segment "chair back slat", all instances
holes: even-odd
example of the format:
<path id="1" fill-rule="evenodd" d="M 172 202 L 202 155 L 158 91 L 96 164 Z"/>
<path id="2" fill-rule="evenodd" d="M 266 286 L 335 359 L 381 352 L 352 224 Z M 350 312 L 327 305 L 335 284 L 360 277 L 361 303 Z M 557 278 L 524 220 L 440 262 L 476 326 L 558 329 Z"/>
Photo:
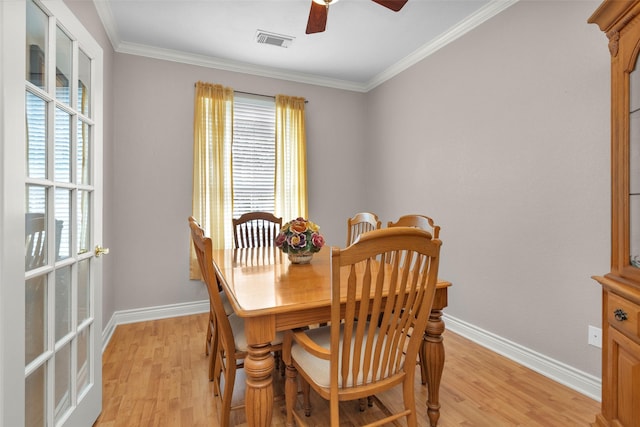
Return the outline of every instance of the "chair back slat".
<path id="1" fill-rule="evenodd" d="M 244 248 L 267 247 L 274 246 L 275 239 L 282 225 L 282 218 L 267 212 L 250 212 L 242 215 L 238 218 L 232 220 L 233 226 L 235 248 Z"/>

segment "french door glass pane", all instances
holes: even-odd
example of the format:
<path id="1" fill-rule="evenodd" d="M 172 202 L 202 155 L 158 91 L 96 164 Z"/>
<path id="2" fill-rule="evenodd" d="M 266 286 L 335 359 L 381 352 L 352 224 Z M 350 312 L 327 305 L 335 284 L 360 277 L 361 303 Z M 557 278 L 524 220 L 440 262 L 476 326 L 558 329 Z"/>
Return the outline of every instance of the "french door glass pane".
<path id="1" fill-rule="evenodd" d="M 71 115 L 59 108 L 56 108 L 55 117 L 55 145 L 54 152 L 55 170 L 54 175 L 56 181 L 65 182 L 70 182 L 71 178 Z"/>
<path id="2" fill-rule="evenodd" d="M 78 184 L 83 184 L 87 185 L 90 184 L 90 125 L 80 119 L 78 122 L 77 137 L 77 150 L 76 154 L 77 162 L 76 166 L 77 174 L 76 180 Z"/>
<path id="3" fill-rule="evenodd" d="M 26 10 L 27 17 L 26 28 L 26 80 L 43 89 L 46 89 L 46 61 L 47 25 L 48 17 L 44 12 L 31 1 L 27 1 Z"/>
<path id="4" fill-rule="evenodd" d="M 71 191 L 63 188 L 57 188 L 55 192 L 55 198 L 56 250 L 56 260 L 66 259 L 71 256 L 70 239 L 71 204 Z"/>
<path id="5" fill-rule="evenodd" d="M 55 392 L 54 396 L 55 400 L 55 421 L 57 422 L 67 411 L 71 406 L 71 342 L 69 342 L 60 349 L 56 351 L 55 358 L 55 379 L 54 383 L 55 387 Z"/>
<path id="6" fill-rule="evenodd" d="M 630 195 L 629 202 L 629 216 L 630 214 L 629 223 L 630 245 L 629 249 L 630 251 L 630 261 L 633 266 L 640 268 L 640 195 Z"/>
<path id="7" fill-rule="evenodd" d="M 77 326 L 89 318 L 90 314 L 90 282 L 90 259 L 86 259 L 79 262 L 77 266 L 77 301 L 78 305 L 77 312 Z"/>
<path id="8" fill-rule="evenodd" d="M 46 216 L 47 214 L 46 191 L 46 187 L 34 185 L 27 185 L 25 197 L 26 198 L 25 217 L 25 270 L 28 271 L 46 265 L 48 261 L 48 237 Z"/>
<path id="9" fill-rule="evenodd" d="M 26 92 L 26 106 L 27 112 L 26 116 L 27 126 L 27 135 L 26 142 L 27 146 L 26 153 L 26 162 L 27 176 L 33 178 L 46 178 L 46 160 L 47 156 L 46 143 L 46 119 L 47 115 L 46 108 L 46 102 L 39 97 L 29 92 Z"/>
<path id="10" fill-rule="evenodd" d="M 46 426 L 46 369 L 44 364 L 27 377 L 25 384 L 25 396 L 27 404 L 25 407 L 25 427 L 42 427 Z"/>
<path id="11" fill-rule="evenodd" d="M 45 274 L 26 280 L 25 285 L 25 366 L 29 364 L 45 351 L 47 344 L 47 290 L 46 281 L 47 275 Z"/>
<path id="12" fill-rule="evenodd" d="M 79 112 L 89 118 L 91 113 L 90 108 L 91 67 L 90 58 L 81 50 L 79 50 L 78 65 L 78 108 Z"/>
<path id="13" fill-rule="evenodd" d="M 70 91 L 71 89 L 70 82 L 72 67 L 72 41 L 59 26 L 56 29 L 56 98 L 60 101 L 70 106 Z"/>
<path id="14" fill-rule="evenodd" d="M 629 255 L 631 265 L 640 268 L 640 105 L 638 105 L 638 95 L 632 95 L 630 101 L 629 134 L 629 205 Z M 637 86 L 640 74 L 640 71 L 634 71 L 630 75 L 631 94 L 640 90 Z"/>
<path id="15" fill-rule="evenodd" d="M 90 210 L 90 191 L 79 190 L 77 203 L 78 209 L 77 251 L 80 254 L 90 251 L 89 245 L 90 239 L 90 230 L 89 226 Z"/>
<path id="16" fill-rule="evenodd" d="M 90 351 L 89 328 L 87 327 L 78 333 L 77 344 L 77 393 L 80 397 L 83 391 L 88 387 L 89 383 Z"/>
<path id="17" fill-rule="evenodd" d="M 55 273 L 56 284 L 55 299 L 55 338 L 56 342 L 68 334 L 71 330 L 71 266 L 67 266 L 62 268 L 57 269 Z"/>

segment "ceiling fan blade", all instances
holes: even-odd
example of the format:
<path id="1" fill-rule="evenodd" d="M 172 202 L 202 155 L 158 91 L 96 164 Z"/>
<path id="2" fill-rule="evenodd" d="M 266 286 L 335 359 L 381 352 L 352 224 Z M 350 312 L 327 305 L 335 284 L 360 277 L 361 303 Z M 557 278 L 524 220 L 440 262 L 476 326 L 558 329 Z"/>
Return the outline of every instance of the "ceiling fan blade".
<path id="1" fill-rule="evenodd" d="M 328 8 L 326 5 L 322 5 L 311 1 L 311 7 L 307 25 L 306 30 L 306 34 L 318 33 L 325 31 L 327 21 L 328 13 Z"/>
<path id="2" fill-rule="evenodd" d="M 397 12 L 406 4 L 408 0 L 372 0 L 375 2 L 383 6 L 396 12 Z"/>

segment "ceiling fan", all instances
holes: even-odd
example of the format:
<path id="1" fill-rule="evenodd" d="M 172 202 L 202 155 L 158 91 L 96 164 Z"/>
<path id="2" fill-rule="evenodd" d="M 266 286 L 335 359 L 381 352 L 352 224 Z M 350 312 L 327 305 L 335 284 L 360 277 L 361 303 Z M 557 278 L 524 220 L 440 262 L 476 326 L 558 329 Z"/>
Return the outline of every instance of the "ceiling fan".
<path id="1" fill-rule="evenodd" d="M 306 34 L 318 33 L 325 31 L 328 14 L 329 5 L 338 1 L 339 0 L 312 0 L 310 12 L 306 29 Z M 396 12 L 402 8 L 408 0 L 371 0 Z"/>

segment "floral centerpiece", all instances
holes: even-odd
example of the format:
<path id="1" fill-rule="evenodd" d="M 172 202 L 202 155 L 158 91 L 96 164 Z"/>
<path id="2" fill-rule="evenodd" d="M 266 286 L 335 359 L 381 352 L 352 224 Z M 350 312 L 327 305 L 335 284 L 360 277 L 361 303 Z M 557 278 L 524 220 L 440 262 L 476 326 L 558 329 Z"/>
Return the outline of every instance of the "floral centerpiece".
<path id="1" fill-rule="evenodd" d="M 317 252 L 324 246 L 325 242 L 323 237 L 319 232 L 319 226 L 311 221 L 301 217 L 286 223 L 281 229 L 275 240 L 275 245 L 289 255 L 290 262 L 300 264 L 310 262 L 314 252 Z"/>

